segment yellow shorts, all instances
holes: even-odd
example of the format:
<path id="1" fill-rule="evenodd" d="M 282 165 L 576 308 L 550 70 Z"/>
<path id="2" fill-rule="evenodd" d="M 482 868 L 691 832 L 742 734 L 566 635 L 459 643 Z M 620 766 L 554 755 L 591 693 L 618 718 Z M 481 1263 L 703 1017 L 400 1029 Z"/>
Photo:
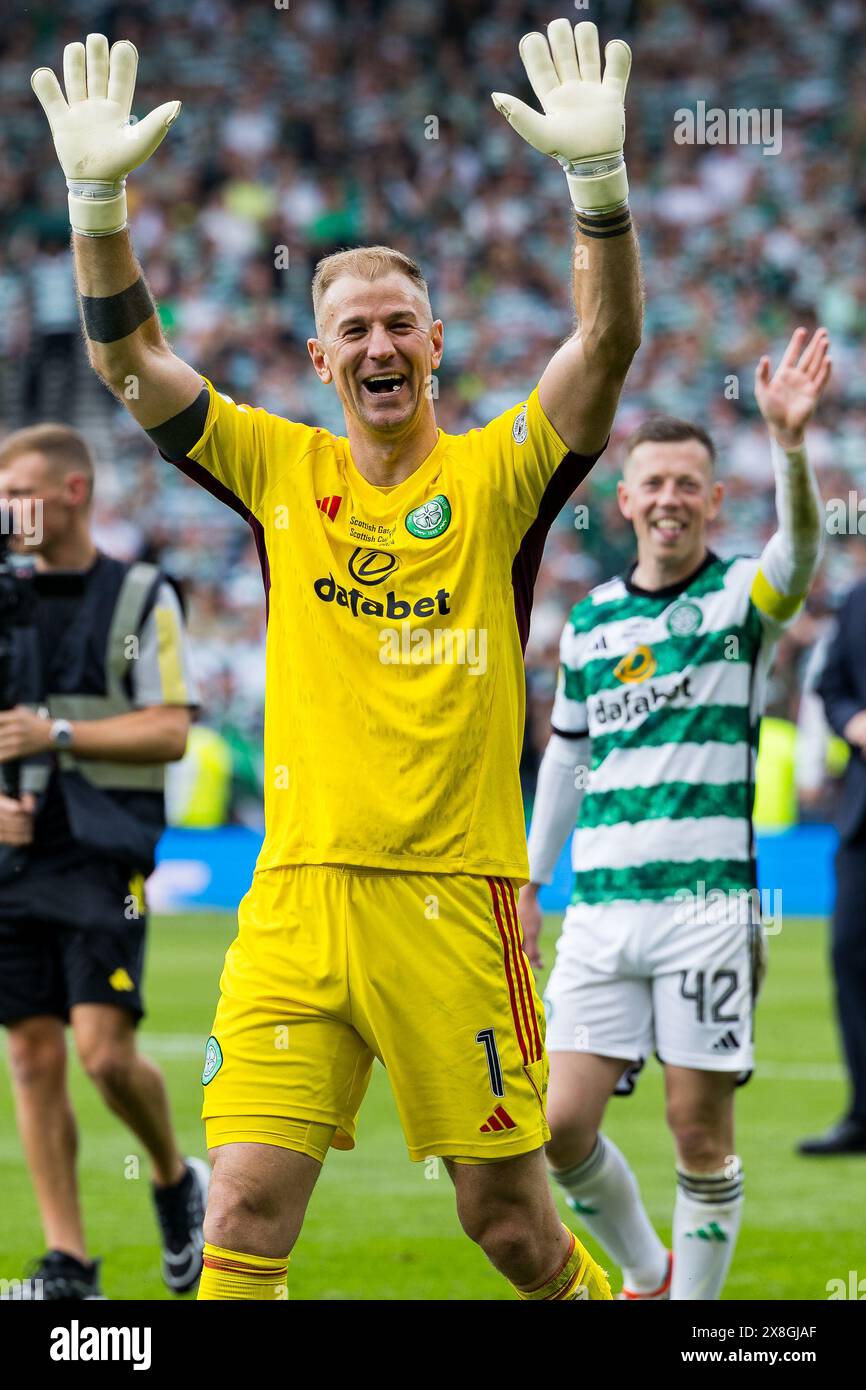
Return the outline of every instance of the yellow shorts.
<path id="1" fill-rule="evenodd" d="M 376 1056 L 387 1068 L 411 1159 L 419 1161 L 431 1155 L 488 1162 L 536 1150 L 550 1137 L 544 1114 L 548 1067 L 544 1044 L 544 1015 L 522 946 L 513 882 L 463 875 L 407 873 L 326 866 L 292 866 L 258 872 L 239 908 L 239 933 L 227 952 L 213 1032 L 206 1049 L 203 1113 L 211 1145 L 246 1138 L 275 1143 L 285 1127 L 275 1123 L 268 1138 L 264 1117 L 334 1126 L 333 1147 L 353 1148 L 356 1120 Z"/>

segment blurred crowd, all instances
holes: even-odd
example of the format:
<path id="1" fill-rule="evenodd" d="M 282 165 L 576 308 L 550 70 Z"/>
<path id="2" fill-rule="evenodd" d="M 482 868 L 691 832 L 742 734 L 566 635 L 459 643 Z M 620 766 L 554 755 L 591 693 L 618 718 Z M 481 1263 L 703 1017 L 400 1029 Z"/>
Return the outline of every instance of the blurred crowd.
<path id="1" fill-rule="evenodd" d="M 452 433 L 473 427 L 525 397 L 574 321 L 570 289 L 570 204 L 562 172 L 514 135 L 488 98 L 493 89 L 532 99 L 516 49 L 520 35 L 562 13 L 597 21 L 603 41 L 625 36 L 634 50 L 625 151 L 644 264 L 647 303 L 644 342 L 628 380 L 611 447 L 573 501 L 587 504 L 585 527 L 566 509 L 550 537 L 539 581 L 528 658 L 530 709 L 525 766 L 529 786 L 552 696 L 559 634 L 571 603 L 630 561 L 632 540 L 614 500 L 622 440 L 649 412 L 674 413 L 701 421 L 715 438 L 728 499 L 712 542 L 721 554 L 757 553 L 775 526 L 768 442 L 752 396 L 753 373 L 761 352 L 777 358 L 794 325 L 829 327 L 835 377 L 809 442 L 825 498 L 862 495 L 866 481 L 866 106 L 866 8 L 857 0 L 683 0 L 598 0 L 589 9 L 536 0 L 193 0 L 153 0 L 141 4 L 39 1 L 5 16 L 0 38 L 0 425 L 5 430 L 43 418 L 64 418 L 86 430 L 98 455 L 97 540 L 120 558 L 155 557 L 186 585 L 206 721 L 232 744 L 237 784 L 234 815 L 257 815 L 263 692 L 263 606 L 258 562 L 247 530 L 236 517 L 161 461 L 148 441 L 89 373 L 80 350 L 63 181 L 28 77 L 40 63 L 59 68 L 63 46 L 93 30 L 134 40 L 141 54 L 136 114 L 179 96 L 185 108 L 156 156 L 129 180 L 132 237 L 177 352 L 234 398 L 344 432 L 337 397 L 315 379 L 304 344 L 313 329 L 309 284 L 318 257 L 349 244 L 385 242 L 420 260 L 447 343 L 438 389 L 438 423 Z M 808 659 L 842 594 L 865 568 L 861 535 L 829 535 L 821 577 L 777 660 L 770 712 L 795 720 Z M 677 111 L 707 106 L 781 111 L 782 144 L 774 155 L 757 144 L 700 145 L 676 142 Z"/>

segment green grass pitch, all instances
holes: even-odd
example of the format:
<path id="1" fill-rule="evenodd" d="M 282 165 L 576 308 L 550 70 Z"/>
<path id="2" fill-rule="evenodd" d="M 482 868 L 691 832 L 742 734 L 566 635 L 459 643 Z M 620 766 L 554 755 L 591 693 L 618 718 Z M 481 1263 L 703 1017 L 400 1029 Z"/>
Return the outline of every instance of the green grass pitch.
<path id="1" fill-rule="evenodd" d="M 866 1159 L 804 1160 L 792 1153 L 796 1138 L 821 1128 L 840 1113 L 846 1094 L 832 1019 L 824 922 L 791 920 L 771 942 L 771 967 L 757 1018 L 758 1072 L 738 1096 L 738 1149 L 744 1163 L 747 1198 L 743 1227 L 725 1297 L 750 1300 L 827 1299 L 827 1281 L 863 1267 L 862 1239 L 856 1231 Z M 377 1065 L 360 1120 L 357 1147 L 352 1153 L 331 1152 L 290 1265 L 290 1297 L 304 1299 L 494 1300 L 511 1298 L 510 1290 L 463 1235 L 455 1217 L 451 1184 L 441 1163 L 413 1164 L 408 1161 L 384 1071 Z M 186 1152 L 205 1152 L 198 1114 L 203 1045 L 209 1031 L 224 950 L 234 932 L 233 915 L 209 914 L 157 919 L 152 930 L 147 983 L 149 1014 L 141 1031 L 142 1048 L 157 1060 L 167 1075 L 177 1128 Z M 91 1254 L 103 1256 L 104 1292 L 115 1300 L 168 1298 L 161 1283 L 145 1159 L 136 1166 L 137 1143 L 103 1106 L 75 1063 L 71 1081 L 81 1132 L 80 1177 Z M 671 1141 L 663 1124 L 661 1073 L 654 1060 L 646 1069 L 633 1096 L 612 1101 L 606 1129 L 633 1162 L 651 1218 L 665 1238 L 669 1237 L 674 1187 Z M 16 1137 L 4 1043 L 0 1043 L 0 1277 L 14 1277 L 43 1246 L 38 1216 Z M 546 922 L 545 955 L 551 961 L 559 918 Z"/>

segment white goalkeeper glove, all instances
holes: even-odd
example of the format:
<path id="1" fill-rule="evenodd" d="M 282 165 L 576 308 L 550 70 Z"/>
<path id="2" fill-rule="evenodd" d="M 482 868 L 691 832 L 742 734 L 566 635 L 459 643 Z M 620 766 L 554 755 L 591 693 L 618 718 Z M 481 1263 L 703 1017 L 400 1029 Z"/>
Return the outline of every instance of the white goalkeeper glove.
<path id="1" fill-rule="evenodd" d="M 497 92 L 491 93 L 495 105 L 517 132 L 536 149 L 557 159 L 565 170 L 573 203 L 580 212 L 599 214 L 624 204 L 629 193 L 623 154 L 625 130 L 624 99 L 631 66 L 631 48 L 621 40 L 610 41 L 605 48 L 605 71 L 602 79 L 597 27 L 587 20 L 572 27 L 569 20 L 561 17 L 548 24 L 547 38 L 536 31 L 522 37 L 519 49 L 530 83 L 544 110 L 544 115 L 512 96 Z"/>
<path id="2" fill-rule="evenodd" d="M 155 151 L 181 110 L 181 102 L 172 100 L 158 107 L 138 123 L 130 118 L 139 53 L 131 42 L 122 40 L 110 47 L 102 34 L 89 34 L 86 41 L 65 46 L 63 64 L 66 98 L 52 69 L 40 68 L 32 74 L 31 85 L 48 118 L 58 157 L 67 181 L 72 230 L 84 235 L 109 235 L 124 228 L 127 218 L 125 183 L 126 176 Z"/>

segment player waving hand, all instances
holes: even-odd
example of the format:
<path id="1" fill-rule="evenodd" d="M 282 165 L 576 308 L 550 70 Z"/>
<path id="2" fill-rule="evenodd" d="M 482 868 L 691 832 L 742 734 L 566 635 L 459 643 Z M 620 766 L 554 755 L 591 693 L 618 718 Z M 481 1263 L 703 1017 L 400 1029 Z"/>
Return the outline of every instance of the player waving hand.
<path id="1" fill-rule="evenodd" d="M 623 151 L 627 45 L 609 44 L 603 79 L 595 26 L 558 20 L 520 46 L 544 116 L 498 94 L 494 99 L 522 135 L 564 164 L 576 213 L 573 295 L 579 324 L 526 396 L 480 430 L 450 436 L 438 428 L 429 384 L 444 355 L 444 331 L 416 262 L 389 247 L 356 248 L 321 261 L 312 284 L 316 329 L 308 344 L 314 372 L 337 391 L 345 417 L 345 437 L 234 402 L 171 352 L 126 231 L 125 176 L 153 152 L 180 110 L 172 101 L 130 126 L 137 53 L 94 34 L 64 53 L 65 93 L 45 68 L 33 75 L 67 180 L 78 288 L 91 363 L 167 457 L 242 515 L 253 529 L 269 591 L 265 749 L 265 841 L 226 961 L 204 1072 L 204 1115 L 215 1169 L 207 1217 L 203 1299 L 272 1298 L 286 1294 L 286 1263 L 329 1146 L 353 1147 L 357 1116 L 376 1056 L 386 1064 L 412 1159 L 442 1156 L 453 1179 L 462 1226 L 524 1299 L 609 1299 L 607 1278 L 556 1216 L 543 1165 L 547 1072 L 543 1016 L 519 938 L 515 896 L 528 868 L 518 768 L 524 717 L 523 662 L 534 580 L 549 525 L 605 447 L 623 382 L 640 337 L 641 301 L 636 243 L 629 216 Z"/>

